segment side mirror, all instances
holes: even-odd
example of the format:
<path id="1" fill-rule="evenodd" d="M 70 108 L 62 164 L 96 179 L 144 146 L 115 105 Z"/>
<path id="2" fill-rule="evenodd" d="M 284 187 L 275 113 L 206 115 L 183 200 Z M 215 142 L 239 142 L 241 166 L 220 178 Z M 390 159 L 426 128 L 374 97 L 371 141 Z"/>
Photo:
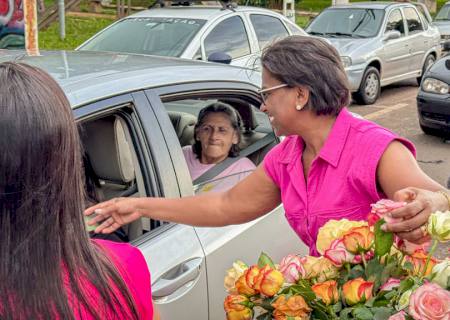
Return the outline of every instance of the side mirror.
<path id="1" fill-rule="evenodd" d="M 384 41 L 387 41 L 400 38 L 401 37 L 401 33 L 399 31 L 393 30 L 395 31 L 390 31 L 386 32 L 383 38 Z"/>
<path id="2" fill-rule="evenodd" d="M 209 55 L 207 60 L 211 62 L 214 62 L 226 64 L 230 64 L 232 60 L 231 56 L 224 52 L 214 52 Z"/>

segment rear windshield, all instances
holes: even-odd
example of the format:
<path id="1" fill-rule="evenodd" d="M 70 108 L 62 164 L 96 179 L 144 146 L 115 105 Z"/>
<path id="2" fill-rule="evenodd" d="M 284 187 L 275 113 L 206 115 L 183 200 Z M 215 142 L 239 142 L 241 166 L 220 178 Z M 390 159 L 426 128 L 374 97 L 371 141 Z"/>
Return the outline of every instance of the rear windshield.
<path id="1" fill-rule="evenodd" d="M 443 6 L 436 16 L 435 18 L 435 22 L 436 21 L 450 20 L 450 5 L 447 5 Z"/>
<path id="2" fill-rule="evenodd" d="M 374 37 L 378 32 L 382 23 L 384 15 L 384 10 L 378 9 L 350 8 L 332 8 L 324 11 L 315 18 L 308 27 L 306 31 L 310 34 L 329 37 L 338 37 L 361 38 Z"/>
<path id="3" fill-rule="evenodd" d="M 154 55 L 177 57 L 181 55 L 194 36 L 197 34 L 201 27 L 205 24 L 206 20 L 194 19 L 168 18 L 127 18 L 115 24 L 78 49 L 82 50 L 101 51 L 111 51 L 127 53 L 149 54 Z"/>

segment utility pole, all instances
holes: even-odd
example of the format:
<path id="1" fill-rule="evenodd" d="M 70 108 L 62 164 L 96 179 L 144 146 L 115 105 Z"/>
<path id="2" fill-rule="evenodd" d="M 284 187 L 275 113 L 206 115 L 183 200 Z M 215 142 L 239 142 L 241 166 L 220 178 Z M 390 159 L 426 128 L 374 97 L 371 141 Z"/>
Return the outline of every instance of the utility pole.
<path id="1" fill-rule="evenodd" d="M 349 3 L 349 0 L 332 0 L 332 6 L 336 5 L 347 4 Z"/>
<path id="2" fill-rule="evenodd" d="M 59 31 L 60 39 L 63 40 L 65 39 L 65 7 L 64 0 L 58 0 L 58 7 L 59 25 Z"/>
<path id="3" fill-rule="evenodd" d="M 37 13 L 37 4 L 35 0 L 23 0 L 24 23 L 25 27 L 25 49 L 29 55 L 39 55 L 38 42 L 38 36 Z"/>

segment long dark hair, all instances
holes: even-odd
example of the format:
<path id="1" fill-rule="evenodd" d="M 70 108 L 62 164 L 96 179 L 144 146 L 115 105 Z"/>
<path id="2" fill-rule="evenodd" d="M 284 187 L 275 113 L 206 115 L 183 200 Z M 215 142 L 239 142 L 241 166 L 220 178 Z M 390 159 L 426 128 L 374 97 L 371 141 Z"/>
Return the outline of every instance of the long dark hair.
<path id="1" fill-rule="evenodd" d="M 91 243 L 86 232 L 83 217 L 84 196 L 82 164 L 79 136 L 69 103 L 60 87 L 47 73 L 35 67 L 16 63 L 0 63 L 0 264 L 0 319 L 76 319 L 87 313 L 96 319 L 138 319 L 136 307 L 129 291 L 119 272 L 102 248 Z M 92 284 L 97 290 L 99 295 L 94 298 L 88 288 Z"/>
<path id="2" fill-rule="evenodd" d="M 228 157 L 237 157 L 240 151 L 239 144 L 241 142 L 242 134 L 241 130 L 242 126 L 242 120 L 239 113 L 235 109 L 229 105 L 221 102 L 217 102 L 206 106 L 200 110 L 197 122 L 194 129 L 194 139 L 195 141 L 192 147 L 194 152 L 199 160 L 201 157 L 202 149 L 201 142 L 197 140 L 197 131 L 203 124 L 206 118 L 209 114 L 216 113 L 222 113 L 228 116 L 230 122 L 232 127 L 235 131 L 238 137 L 238 143 L 231 146 Z"/>

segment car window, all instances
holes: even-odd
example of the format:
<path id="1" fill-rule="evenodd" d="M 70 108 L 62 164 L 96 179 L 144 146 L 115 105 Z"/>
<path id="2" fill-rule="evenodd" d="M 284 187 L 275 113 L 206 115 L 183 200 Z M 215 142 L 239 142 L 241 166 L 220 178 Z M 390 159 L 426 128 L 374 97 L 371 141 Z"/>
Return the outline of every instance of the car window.
<path id="1" fill-rule="evenodd" d="M 303 31 L 299 29 L 298 26 L 297 26 L 292 23 L 286 22 L 286 24 L 291 34 L 296 35 L 305 35 L 305 32 L 301 32 Z"/>
<path id="2" fill-rule="evenodd" d="M 444 5 L 440 10 L 436 16 L 435 19 L 435 21 L 441 21 L 450 20 L 450 5 Z"/>
<path id="3" fill-rule="evenodd" d="M 242 19 L 238 16 L 234 16 L 219 23 L 207 36 L 204 41 L 205 52 L 207 57 L 214 52 L 224 52 L 230 55 L 234 59 L 250 54 L 250 47 L 247 33 Z"/>
<path id="4" fill-rule="evenodd" d="M 106 51 L 111 51 L 128 53 L 149 54 L 155 55 L 179 57 L 204 24 L 206 20 L 195 19 L 153 18 L 130 18 L 120 21 L 104 31 L 83 46 L 78 50 Z"/>
<path id="5" fill-rule="evenodd" d="M 405 34 L 403 18 L 399 9 L 395 9 L 397 10 L 394 10 L 390 13 L 388 18 L 385 32 L 394 31 L 398 31 L 403 35 Z"/>
<path id="6" fill-rule="evenodd" d="M 226 103 L 235 109 L 240 115 L 242 119 L 240 150 L 244 150 L 248 147 L 261 139 L 265 138 L 267 134 L 272 132 L 271 126 L 267 116 L 247 101 L 242 99 L 226 97 L 220 98 L 206 98 L 174 100 L 163 102 L 165 106 L 182 148 L 193 181 L 199 177 L 205 172 L 213 167 L 199 164 L 198 158 L 192 146 L 197 142 L 194 138 L 194 129 L 200 110 L 209 105 L 219 102 Z M 238 182 L 252 172 L 255 168 L 262 160 L 265 154 L 276 144 L 275 138 L 272 142 L 261 146 L 261 148 L 252 153 L 245 159 L 236 158 L 237 162 L 224 169 L 213 178 L 198 184 L 194 185 L 194 190 L 197 194 L 208 192 L 224 191 L 232 187 Z"/>
<path id="7" fill-rule="evenodd" d="M 422 23 L 416 10 L 412 8 L 404 8 L 404 12 L 409 32 L 410 33 L 415 33 L 420 32 L 424 30 Z"/>
<path id="8" fill-rule="evenodd" d="M 251 22 L 255 31 L 260 49 L 262 49 L 272 42 L 278 38 L 284 37 L 289 35 L 288 32 L 281 21 L 274 17 L 265 15 L 255 14 L 251 14 L 250 17 Z"/>
<path id="9" fill-rule="evenodd" d="M 384 16 L 384 10 L 378 9 L 350 8 L 331 8 L 323 11 L 313 20 L 306 30 L 309 34 L 330 37 L 348 37 L 359 38 L 374 37 L 380 29 Z"/>

